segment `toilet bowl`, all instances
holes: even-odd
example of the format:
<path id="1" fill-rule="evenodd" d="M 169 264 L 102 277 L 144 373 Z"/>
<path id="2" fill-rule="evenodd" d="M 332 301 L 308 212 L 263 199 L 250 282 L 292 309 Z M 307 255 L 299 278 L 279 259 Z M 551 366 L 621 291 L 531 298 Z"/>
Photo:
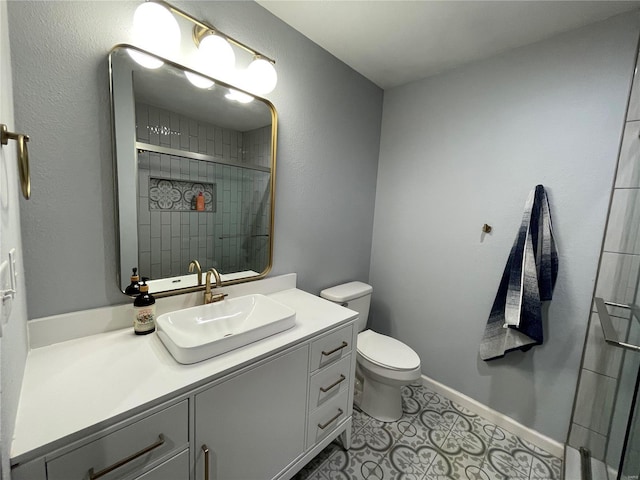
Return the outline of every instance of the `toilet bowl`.
<path id="1" fill-rule="evenodd" d="M 407 345 L 391 337 L 366 329 L 372 289 L 370 285 L 360 282 L 351 282 L 323 290 L 320 294 L 322 298 L 338 303 L 360 314 L 356 323 L 358 329 L 356 363 L 356 380 L 354 402 L 359 408 L 372 417 L 385 422 L 397 421 L 402 415 L 402 400 L 401 387 L 419 379 L 421 375 L 420 357 Z"/>

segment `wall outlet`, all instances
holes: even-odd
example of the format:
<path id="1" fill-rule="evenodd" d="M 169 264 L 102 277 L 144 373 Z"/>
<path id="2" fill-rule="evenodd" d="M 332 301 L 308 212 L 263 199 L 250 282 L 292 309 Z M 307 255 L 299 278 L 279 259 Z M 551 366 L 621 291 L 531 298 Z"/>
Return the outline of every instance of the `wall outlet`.
<path id="1" fill-rule="evenodd" d="M 8 291 L 12 290 L 11 277 L 10 267 L 8 261 L 2 261 L 0 264 L 0 292 L 2 295 L 3 304 L 5 299 L 5 291 L 8 295 Z"/>
<path id="2" fill-rule="evenodd" d="M 12 297 L 7 292 L 11 289 L 9 261 L 2 261 L 0 264 L 0 295 L 1 299 L 0 312 L 0 337 L 2 337 L 4 327 L 9 319 L 10 306 L 8 303 Z"/>
<path id="3" fill-rule="evenodd" d="M 16 255 L 16 251 L 13 247 L 8 254 L 9 260 L 0 262 L 0 297 L 1 301 L 0 310 L 0 338 L 2 335 L 2 329 L 9 321 L 11 309 L 11 301 L 15 298 L 17 282 Z"/>
<path id="4" fill-rule="evenodd" d="M 17 278 L 16 255 L 16 248 L 11 248 L 8 254 L 9 258 L 9 262 L 10 288 L 14 294 L 17 293 Z"/>

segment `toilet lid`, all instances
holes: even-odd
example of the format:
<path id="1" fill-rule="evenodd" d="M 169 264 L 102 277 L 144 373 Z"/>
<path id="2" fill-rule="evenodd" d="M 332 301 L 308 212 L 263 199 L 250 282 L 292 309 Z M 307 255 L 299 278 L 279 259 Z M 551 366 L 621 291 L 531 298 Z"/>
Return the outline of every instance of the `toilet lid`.
<path id="1" fill-rule="evenodd" d="M 395 339 L 375 332 L 371 330 L 366 330 L 358 334 L 357 343 L 357 349 L 358 353 L 374 364 L 387 368 L 397 370 L 412 370 L 420 367 L 420 359 L 416 352 L 403 343 Z"/>

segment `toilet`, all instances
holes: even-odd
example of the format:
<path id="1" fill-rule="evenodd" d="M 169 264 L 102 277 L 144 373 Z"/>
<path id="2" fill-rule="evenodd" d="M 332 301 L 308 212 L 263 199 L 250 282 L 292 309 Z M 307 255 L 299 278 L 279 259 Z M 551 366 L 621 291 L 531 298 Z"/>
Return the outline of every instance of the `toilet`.
<path id="1" fill-rule="evenodd" d="M 366 328 L 372 291 L 372 287 L 362 282 L 354 281 L 326 289 L 319 293 L 321 297 L 360 313 L 356 324 L 358 329 L 356 367 L 356 380 L 354 402 L 359 408 L 372 417 L 384 422 L 396 421 L 403 415 L 401 387 L 416 381 L 421 377 L 421 368 L 420 359 L 416 352 L 402 342 L 385 335 L 380 334 Z"/>

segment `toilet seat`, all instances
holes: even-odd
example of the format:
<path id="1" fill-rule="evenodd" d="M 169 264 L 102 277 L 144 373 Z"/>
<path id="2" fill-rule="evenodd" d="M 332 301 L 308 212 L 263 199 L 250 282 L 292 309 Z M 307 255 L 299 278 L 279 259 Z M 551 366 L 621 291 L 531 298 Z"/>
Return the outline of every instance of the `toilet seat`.
<path id="1" fill-rule="evenodd" d="M 396 371 L 405 371 L 414 370 L 420 367 L 420 359 L 415 351 L 405 344 L 391 337 L 377 333 L 371 330 L 366 330 L 358 334 L 357 341 L 357 353 L 371 363 L 383 368 Z"/>

